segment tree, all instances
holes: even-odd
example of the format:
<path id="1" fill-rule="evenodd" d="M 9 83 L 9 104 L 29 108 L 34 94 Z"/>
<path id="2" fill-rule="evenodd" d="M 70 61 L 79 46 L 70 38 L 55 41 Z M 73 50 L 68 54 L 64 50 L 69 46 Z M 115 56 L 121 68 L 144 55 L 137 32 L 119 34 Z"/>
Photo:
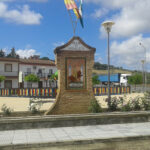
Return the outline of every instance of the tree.
<path id="1" fill-rule="evenodd" d="M 4 76 L 0 76 L 0 88 L 1 86 L 1 82 L 5 80 L 5 77 Z"/>
<path id="2" fill-rule="evenodd" d="M 142 84 L 143 78 L 142 80 L 142 75 L 141 74 L 137 74 L 137 73 L 133 75 L 128 78 L 128 83 L 130 84 L 134 84 L 136 88 L 137 83 L 138 84 Z"/>
<path id="3" fill-rule="evenodd" d="M 19 58 L 19 55 L 16 54 L 14 46 L 11 50 L 11 51 L 7 56 L 7 57 L 12 58 Z"/>
<path id="4" fill-rule="evenodd" d="M 37 78 L 37 76 L 33 74 L 28 74 L 30 75 L 25 76 L 25 81 L 30 82 L 31 83 L 31 87 L 32 89 L 32 84 L 33 82 L 36 83 L 34 82 L 39 82 L 40 80 L 38 76 Z"/>
<path id="5" fill-rule="evenodd" d="M 1 48 L 0 53 L 0 57 L 5 57 L 5 53 Z"/>
<path id="6" fill-rule="evenodd" d="M 58 71 L 55 72 L 55 73 L 50 76 L 50 86 L 52 82 L 55 82 L 56 84 L 56 88 L 57 86 L 58 75 Z"/>
<path id="7" fill-rule="evenodd" d="M 42 60 L 51 60 L 47 57 L 41 57 L 43 58 L 39 58 Z"/>
<path id="8" fill-rule="evenodd" d="M 93 85 L 101 83 L 99 82 L 101 81 L 97 78 L 100 77 L 98 75 L 94 75 L 92 78 L 92 81 Z"/>

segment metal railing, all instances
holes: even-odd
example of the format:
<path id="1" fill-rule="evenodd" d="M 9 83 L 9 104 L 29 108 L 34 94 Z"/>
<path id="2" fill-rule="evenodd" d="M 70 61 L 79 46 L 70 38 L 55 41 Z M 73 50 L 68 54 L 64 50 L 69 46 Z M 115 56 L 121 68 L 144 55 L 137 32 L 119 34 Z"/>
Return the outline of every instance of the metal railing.
<path id="1" fill-rule="evenodd" d="M 56 97 L 58 88 L 25 88 L 23 89 L 0 89 L 0 96 L 12 96 L 29 97 Z M 122 94 L 131 93 L 131 87 L 129 86 L 125 87 L 121 86 L 114 86 L 116 87 L 111 87 L 110 89 L 111 95 L 117 95 Z M 93 90 L 95 96 L 98 96 L 107 95 L 108 91 L 108 87 L 94 87 Z"/>
<path id="2" fill-rule="evenodd" d="M 39 77 L 40 78 L 50 78 L 51 74 L 49 73 L 41 73 L 35 72 L 37 73 L 33 72 L 26 72 L 22 75 L 26 76 L 32 74 L 33 74 Z"/>
<path id="3" fill-rule="evenodd" d="M 0 89 L 0 96 L 13 96 L 28 97 L 56 97 L 57 91 L 57 89 L 55 88 L 26 88 L 24 89 Z"/>
<path id="4" fill-rule="evenodd" d="M 111 95 L 115 95 L 124 94 L 131 93 L 131 87 L 129 86 L 112 86 L 114 87 L 110 87 L 110 93 Z M 94 87 L 93 90 L 95 96 L 107 95 L 108 93 L 108 87 L 104 86 L 102 87 Z"/>

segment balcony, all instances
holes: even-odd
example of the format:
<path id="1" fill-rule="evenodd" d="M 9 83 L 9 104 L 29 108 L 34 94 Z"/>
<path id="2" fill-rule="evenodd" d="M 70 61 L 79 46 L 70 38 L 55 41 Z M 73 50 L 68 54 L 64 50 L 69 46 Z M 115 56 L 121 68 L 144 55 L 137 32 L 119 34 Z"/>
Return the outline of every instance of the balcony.
<path id="1" fill-rule="evenodd" d="M 17 71 L 11 72 L 4 72 L 0 71 L 0 76 L 11 77 L 18 77 L 18 72 Z"/>
<path id="2" fill-rule="evenodd" d="M 33 74 L 39 77 L 40 78 L 50 78 L 51 74 L 49 73 L 41 73 L 29 72 L 25 72 L 24 75 L 25 76 L 32 74 Z"/>

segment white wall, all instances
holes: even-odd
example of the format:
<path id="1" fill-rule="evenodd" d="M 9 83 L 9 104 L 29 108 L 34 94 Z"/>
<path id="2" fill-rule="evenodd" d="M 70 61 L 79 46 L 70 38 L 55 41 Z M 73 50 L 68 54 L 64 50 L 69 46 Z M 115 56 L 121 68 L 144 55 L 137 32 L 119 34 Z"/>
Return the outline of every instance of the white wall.
<path id="1" fill-rule="evenodd" d="M 12 79 L 12 88 L 18 88 L 18 79 Z"/>
<path id="2" fill-rule="evenodd" d="M 18 78 L 17 80 L 18 76 L 18 62 L 3 61 L 0 61 L 0 76 L 5 76 L 6 78 L 5 81 L 6 80 L 12 80 L 12 88 L 18 88 Z M 12 64 L 12 72 L 5 72 L 5 64 Z M 1 83 L 1 84 L 0 88 L 4 88 L 4 81 Z M 11 79 L 10 76 L 12 76 L 16 77 L 16 79 L 12 78 Z M 9 77 L 10 78 L 8 78 L 6 77 Z"/>
<path id="3" fill-rule="evenodd" d="M 3 80 L 0 84 L 0 88 L 4 88 L 4 82 Z"/>
<path id="4" fill-rule="evenodd" d="M 3 61 L 4 62 L 0 61 L 0 75 L 1 73 L 1 72 L 5 72 L 5 64 L 12 64 L 12 72 L 18 72 L 18 62 L 15 62 Z"/>
<path id="5" fill-rule="evenodd" d="M 7 79 L 6 77 L 6 80 L 12 80 L 12 88 L 18 88 L 18 79 L 9 79 L 11 78 Z M 4 82 L 5 81 L 1 82 L 1 84 L 0 88 L 4 88 Z"/>
<path id="6" fill-rule="evenodd" d="M 20 72 L 24 73 L 23 74 L 23 77 L 24 78 L 24 74 L 27 72 L 27 68 L 31 68 L 31 73 L 37 74 L 40 68 L 41 70 L 42 68 L 42 73 L 49 74 L 49 70 L 52 69 L 54 74 L 57 70 L 56 66 L 51 66 L 37 65 L 30 65 L 20 64 L 19 68 Z M 34 88 L 38 88 L 38 83 L 32 83 L 32 87 Z M 43 88 L 46 87 L 46 81 L 45 83 L 44 79 L 40 78 L 42 79 L 39 80 L 43 82 Z M 27 83 L 27 81 L 26 83 L 23 78 L 23 82 L 24 81 L 24 88 L 28 88 Z M 49 80 L 47 83 L 47 86 L 49 86 Z M 36 66 L 36 69 L 34 69 L 34 66 Z"/>
<path id="7" fill-rule="evenodd" d="M 41 73 L 47 73 L 48 74 L 50 69 L 54 70 L 53 71 L 54 74 L 57 70 L 56 66 L 46 66 L 42 65 L 44 66 L 38 65 L 30 65 L 20 64 L 19 70 L 24 73 L 27 72 L 27 68 L 31 68 L 31 72 L 36 73 L 38 73 L 38 70 L 41 69 L 44 71 Z M 34 66 L 36 66 L 36 69 L 34 69 Z"/>

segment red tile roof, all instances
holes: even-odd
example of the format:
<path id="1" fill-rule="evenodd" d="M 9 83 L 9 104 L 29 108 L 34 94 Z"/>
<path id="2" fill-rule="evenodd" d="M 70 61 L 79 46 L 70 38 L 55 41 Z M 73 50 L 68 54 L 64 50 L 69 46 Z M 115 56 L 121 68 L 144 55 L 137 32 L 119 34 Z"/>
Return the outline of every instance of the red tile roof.
<path id="1" fill-rule="evenodd" d="M 27 64 L 34 65 L 45 65 L 48 66 L 46 65 L 51 66 L 55 66 L 55 62 L 51 60 L 47 60 L 35 59 L 21 59 L 19 60 L 20 64 L 25 64 L 29 65 Z"/>

